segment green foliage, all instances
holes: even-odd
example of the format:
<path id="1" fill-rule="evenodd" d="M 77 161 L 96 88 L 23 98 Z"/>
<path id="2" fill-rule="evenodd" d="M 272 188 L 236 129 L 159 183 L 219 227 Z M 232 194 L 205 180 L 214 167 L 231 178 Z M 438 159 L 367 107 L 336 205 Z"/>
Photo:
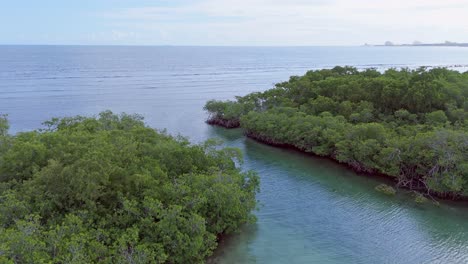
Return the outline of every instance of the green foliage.
<path id="1" fill-rule="evenodd" d="M 441 110 L 439 110 L 429 113 L 426 114 L 426 123 L 433 126 L 444 125 L 448 120 L 448 119 L 445 113 Z"/>
<path id="2" fill-rule="evenodd" d="M 428 200 L 425 196 L 419 193 L 416 193 L 415 196 L 414 201 L 419 204 L 422 204 L 427 202 Z"/>
<path id="3" fill-rule="evenodd" d="M 0 115 L 0 137 L 4 137 L 8 134 L 9 126 L 8 120 L 6 115 Z"/>
<path id="4" fill-rule="evenodd" d="M 386 174 L 395 178 L 400 186 L 405 186 L 412 189 L 453 196 L 468 196 L 468 123 L 466 119 L 468 110 L 468 74 L 441 68 L 428 70 L 423 68 L 415 70 L 404 69 L 400 70 L 390 69 L 383 73 L 370 69 L 363 71 L 350 67 L 335 67 L 335 68 L 307 72 L 304 76 L 292 76 L 288 82 L 278 83 L 274 88 L 261 93 L 253 93 L 229 102 L 216 102 L 220 110 L 216 113 L 222 116 L 225 110 L 233 105 L 244 105 L 244 110 L 236 116 L 247 135 L 270 144 L 292 146 L 304 151 L 323 156 L 328 156 L 348 165 L 358 171 Z M 207 112 L 214 113 L 207 107 Z"/>
<path id="5" fill-rule="evenodd" d="M 226 127 L 239 127 L 239 118 L 244 114 L 253 109 L 253 104 L 245 103 L 240 103 L 232 101 L 228 101 L 224 102 L 215 100 L 210 100 L 205 105 L 204 109 L 210 113 L 210 116 L 208 121 L 209 123 L 222 125 Z"/>
<path id="6" fill-rule="evenodd" d="M 140 115 L 116 115 L 108 111 L 95 118 L 79 117 L 55 119 L 45 122 L 46 129 L 23 133 L 13 136 L 1 135 L 0 139 L 8 138 L 8 143 L 0 154 L 0 263 L 202 263 L 217 245 L 217 235 L 236 232 L 241 225 L 256 220 L 251 214 L 256 205 L 255 196 L 259 187 L 258 177 L 252 172 L 242 172 L 235 166 L 243 160 L 238 149 L 220 148 L 218 142 L 210 141 L 200 145 L 193 145 L 183 138 L 175 138 L 145 126 Z"/>
<path id="7" fill-rule="evenodd" d="M 396 194 L 396 190 L 392 187 L 388 185 L 384 184 L 381 184 L 377 186 L 376 185 L 375 189 L 380 192 L 381 192 L 387 195 L 394 195 Z"/>

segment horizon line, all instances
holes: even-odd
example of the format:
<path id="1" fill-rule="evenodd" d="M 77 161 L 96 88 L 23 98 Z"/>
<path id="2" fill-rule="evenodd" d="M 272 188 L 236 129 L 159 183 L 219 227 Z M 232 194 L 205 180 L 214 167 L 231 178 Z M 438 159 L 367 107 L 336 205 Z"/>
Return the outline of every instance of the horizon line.
<path id="1" fill-rule="evenodd" d="M 201 47 L 219 47 L 242 48 L 298 48 L 317 47 L 315 48 L 324 47 L 364 47 L 371 48 L 388 47 L 392 48 L 405 47 L 446 47 L 464 47 L 462 46 L 455 46 L 457 45 L 449 46 L 425 45 L 391 45 L 371 44 L 349 45 L 199 45 L 159 44 L 1 44 L 0 42 L 0 47 L 11 46 L 46 46 L 51 47 L 58 46 L 81 47 Z"/>
<path id="2" fill-rule="evenodd" d="M 0 46 L 124 46 L 147 47 L 354 47 L 367 46 L 364 44 L 358 45 L 354 44 L 344 45 L 331 44 L 325 45 L 207 45 L 185 44 L 23 44 L 12 44 L 0 43 Z"/>

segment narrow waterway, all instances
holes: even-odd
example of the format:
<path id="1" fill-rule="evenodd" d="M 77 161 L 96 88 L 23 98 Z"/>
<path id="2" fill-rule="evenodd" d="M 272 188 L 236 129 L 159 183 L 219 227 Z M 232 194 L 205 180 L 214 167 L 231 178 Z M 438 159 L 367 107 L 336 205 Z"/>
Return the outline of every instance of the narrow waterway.
<path id="1" fill-rule="evenodd" d="M 8 113 L 13 133 L 39 128 L 41 122 L 56 116 L 91 115 L 107 109 L 117 112 L 141 113 L 149 125 L 159 129 L 166 128 L 169 133 L 185 135 L 197 143 L 212 137 L 223 139 L 226 145 L 240 147 L 246 160 L 242 168 L 256 170 L 261 178 L 261 192 L 258 197 L 257 224 L 246 226 L 241 233 L 232 236 L 221 245 L 213 259 L 217 263 L 468 263 L 468 205 L 445 202 L 438 207 L 430 203 L 422 205 L 415 204 L 411 195 L 403 191 L 393 198 L 374 191 L 374 187 L 383 180 L 356 174 L 333 162 L 293 151 L 267 146 L 245 138 L 240 129 L 230 130 L 209 126 L 204 123 L 206 116 L 202 109 L 208 99 L 228 99 L 251 92 L 271 88 L 274 83 L 285 80 L 291 75 L 304 74 L 308 69 L 326 68 L 338 65 L 353 65 L 359 68 L 376 68 L 432 66 L 448 66 L 461 71 L 468 70 L 468 49 L 440 47 L 341 47 L 280 48 L 184 47 L 84 47 L 62 46 L 0 46 L 0 113 Z"/>

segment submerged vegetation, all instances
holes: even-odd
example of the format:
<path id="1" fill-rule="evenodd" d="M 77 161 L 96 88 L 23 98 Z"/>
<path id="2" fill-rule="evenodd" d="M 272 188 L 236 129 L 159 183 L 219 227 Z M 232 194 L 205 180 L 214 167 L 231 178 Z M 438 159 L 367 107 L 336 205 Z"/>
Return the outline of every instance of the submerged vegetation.
<path id="1" fill-rule="evenodd" d="M 375 191 L 376 190 L 383 193 L 387 195 L 394 195 L 396 194 L 396 190 L 391 186 L 384 184 L 379 184 L 379 185 L 375 187 Z"/>
<path id="2" fill-rule="evenodd" d="M 272 89 L 239 97 L 234 101 L 210 101 L 204 106 L 210 115 L 208 122 L 214 124 L 237 124 L 244 129 L 247 136 L 272 145 L 292 147 L 314 154 L 328 157 L 345 164 L 360 172 L 389 175 L 394 178 L 399 186 L 442 197 L 460 198 L 468 196 L 468 72 L 462 73 L 442 68 L 430 69 L 390 69 L 382 73 L 373 69 L 360 71 L 352 67 L 336 67 L 332 69 L 309 71 L 303 76 L 292 76 L 289 81 L 279 83 Z"/>
<path id="3" fill-rule="evenodd" d="M 241 161 L 240 150 L 229 148 L 220 149 L 213 141 L 198 145 L 190 144 L 185 138 L 175 138 L 145 126 L 140 116 L 103 112 L 97 118 L 79 117 L 56 119 L 45 122 L 46 129 L 12 135 L 7 135 L 8 125 L 6 117 L 0 117 L 0 263 L 202 263 L 212 252 L 220 235 L 235 232 L 243 224 L 254 220 L 251 210 L 255 208 L 255 196 L 258 190 L 258 177 L 252 172 L 241 172 L 235 165 Z"/>

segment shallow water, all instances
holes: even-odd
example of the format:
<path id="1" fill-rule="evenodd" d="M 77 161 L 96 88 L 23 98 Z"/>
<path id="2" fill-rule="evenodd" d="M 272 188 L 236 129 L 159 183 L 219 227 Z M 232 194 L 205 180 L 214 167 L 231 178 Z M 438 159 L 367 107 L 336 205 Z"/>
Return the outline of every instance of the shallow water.
<path id="1" fill-rule="evenodd" d="M 411 195 L 403 192 L 392 199 L 373 190 L 382 180 L 356 174 L 333 162 L 292 151 L 266 146 L 243 137 L 240 130 L 226 130 L 204 124 L 206 116 L 201 108 L 208 99 L 228 99 L 251 92 L 271 88 L 275 82 L 284 81 L 291 75 L 303 74 L 309 69 L 329 67 L 336 65 L 354 65 L 360 68 L 375 67 L 381 69 L 392 67 L 450 66 L 463 71 L 468 69 L 468 49 L 436 47 L 321 47 L 305 48 L 156 47 L 0 46 L 0 113 L 8 113 L 13 133 L 39 128 L 41 122 L 55 116 L 88 115 L 107 109 L 143 114 L 150 126 L 161 129 L 166 128 L 170 134 L 182 134 L 197 142 L 213 137 L 222 138 L 227 145 L 241 148 L 245 156 L 244 168 L 258 171 L 261 178 L 261 192 L 258 197 L 260 204 L 257 212 L 258 222 L 222 243 L 213 260 L 219 263 L 468 263 L 468 206 L 454 203 L 442 203 L 440 207 L 430 204 L 418 205 L 413 202 Z"/>

